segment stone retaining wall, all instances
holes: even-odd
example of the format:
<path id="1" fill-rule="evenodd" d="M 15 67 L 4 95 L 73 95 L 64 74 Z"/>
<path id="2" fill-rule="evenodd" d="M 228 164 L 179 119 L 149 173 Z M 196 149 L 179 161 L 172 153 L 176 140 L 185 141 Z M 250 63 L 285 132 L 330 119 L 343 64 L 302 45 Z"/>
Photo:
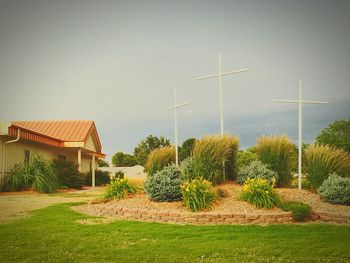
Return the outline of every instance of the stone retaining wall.
<path id="1" fill-rule="evenodd" d="M 172 223 L 179 224 L 193 224 L 197 225 L 208 224 L 261 224 L 284 223 L 289 223 L 293 222 L 292 215 L 290 212 L 277 212 L 266 214 L 246 214 L 228 213 L 206 212 L 194 212 L 196 213 L 153 210 L 142 209 L 124 208 L 116 207 L 112 208 L 107 206 L 90 204 L 88 207 L 89 213 L 96 214 L 101 216 L 114 217 L 125 219 L 129 219 L 141 221 L 152 222 Z"/>

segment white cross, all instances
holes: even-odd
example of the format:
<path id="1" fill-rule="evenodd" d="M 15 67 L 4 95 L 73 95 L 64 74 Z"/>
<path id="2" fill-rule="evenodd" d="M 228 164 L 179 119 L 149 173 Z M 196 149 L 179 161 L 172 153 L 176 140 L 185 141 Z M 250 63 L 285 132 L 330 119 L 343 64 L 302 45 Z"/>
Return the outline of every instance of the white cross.
<path id="1" fill-rule="evenodd" d="M 222 77 L 226 75 L 234 74 L 249 71 L 249 69 L 244 69 L 222 72 L 222 66 L 221 53 L 219 53 L 219 73 L 211 75 L 204 76 L 200 77 L 194 78 L 194 80 L 201 80 L 206 79 L 219 77 L 219 82 L 220 102 L 220 119 L 221 135 L 225 134 L 224 133 L 224 126 L 223 107 L 223 92 Z"/>
<path id="2" fill-rule="evenodd" d="M 177 108 L 179 108 L 185 106 L 189 104 L 188 102 L 180 104 L 177 104 L 177 99 L 176 88 L 174 88 L 174 106 L 172 106 L 168 108 L 165 109 L 165 111 L 174 110 L 174 114 L 175 138 L 175 147 L 176 163 L 176 167 L 178 167 L 178 133 L 177 116 Z"/>
<path id="3" fill-rule="evenodd" d="M 328 102 L 302 100 L 302 79 L 299 79 L 299 95 L 298 100 L 273 100 L 273 102 L 292 103 L 297 103 L 298 105 L 298 188 L 300 191 L 301 187 L 302 165 L 302 104 L 328 104 Z"/>

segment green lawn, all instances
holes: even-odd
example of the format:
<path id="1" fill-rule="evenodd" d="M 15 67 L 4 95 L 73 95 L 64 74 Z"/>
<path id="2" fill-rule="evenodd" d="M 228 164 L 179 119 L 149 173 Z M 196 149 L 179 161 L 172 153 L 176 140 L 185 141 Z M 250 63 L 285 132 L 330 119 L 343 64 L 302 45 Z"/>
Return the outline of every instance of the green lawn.
<path id="1" fill-rule="evenodd" d="M 33 212 L 31 216 L 8 224 L 0 225 L 0 262 L 7 262 L 251 262 L 350 262 L 350 226 L 341 226 L 322 224 L 285 225 L 257 226 L 187 226 L 121 221 L 115 221 L 108 224 L 86 225 L 77 224 L 76 220 L 90 218 L 75 212 L 70 209 L 68 204 L 60 204 Z"/>

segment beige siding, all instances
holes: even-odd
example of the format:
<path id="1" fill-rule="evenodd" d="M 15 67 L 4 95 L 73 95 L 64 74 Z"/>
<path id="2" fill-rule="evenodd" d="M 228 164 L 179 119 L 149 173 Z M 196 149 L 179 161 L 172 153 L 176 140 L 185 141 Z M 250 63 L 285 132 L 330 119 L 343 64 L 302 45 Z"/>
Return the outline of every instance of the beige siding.
<path id="1" fill-rule="evenodd" d="M 96 147 L 92 136 L 90 135 L 88 139 L 85 144 L 84 148 L 91 151 L 96 152 Z"/>
<path id="2" fill-rule="evenodd" d="M 5 164 L 5 172 L 10 171 L 15 164 L 19 163 L 23 163 L 25 158 L 25 150 L 29 150 L 31 156 L 34 154 L 39 154 L 43 155 L 45 159 L 50 159 L 50 160 L 58 158 L 59 155 L 65 156 L 67 160 L 77 162 L 77 156 L 78 148 L 59 148 L 41 144 L 28 141 L 21 140 L 17 142 L 6 145 Z M 90 164 L 92 160 L 91 156 L 86 156 L 82 153 L 81 167 L 81 171 L 86 172 L 90 171 Z M 11 140 L 0 135 L 0 156 L 1 154 L 0 163 L 0 174 L 2 170 L 2 153 L 3 141 Z M 97 168 L 97 161 L 96 166 Z"/>

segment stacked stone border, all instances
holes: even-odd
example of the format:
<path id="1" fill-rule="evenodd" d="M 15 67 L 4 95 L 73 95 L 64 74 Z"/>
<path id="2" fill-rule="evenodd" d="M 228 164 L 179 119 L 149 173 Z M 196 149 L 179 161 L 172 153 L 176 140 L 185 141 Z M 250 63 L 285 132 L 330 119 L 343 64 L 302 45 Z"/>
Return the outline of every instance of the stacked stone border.
<path id="1" fill-rule="evenodd" d="M 291 212 L 274 212 L 261 214 L 257 213 L 250 213 L 246 214 L 242 213 L 218 212 L 185 212 L 160 210 L 142 209 L 119 207 L 113 207 L 103 204 L 88 204 L 87 209 L 89 214 L 115 218 L 148 222 L 170 223 L 177 224 L 209 225 L 224 224 L 281 224 L 292 223 L 293 220 Z M 313 212 L 311 216 L 311 221 L 319 221 L 332 222 L 344 224 L 350 224 L 350 216 L 339 215 L 322 212 Z"/>

